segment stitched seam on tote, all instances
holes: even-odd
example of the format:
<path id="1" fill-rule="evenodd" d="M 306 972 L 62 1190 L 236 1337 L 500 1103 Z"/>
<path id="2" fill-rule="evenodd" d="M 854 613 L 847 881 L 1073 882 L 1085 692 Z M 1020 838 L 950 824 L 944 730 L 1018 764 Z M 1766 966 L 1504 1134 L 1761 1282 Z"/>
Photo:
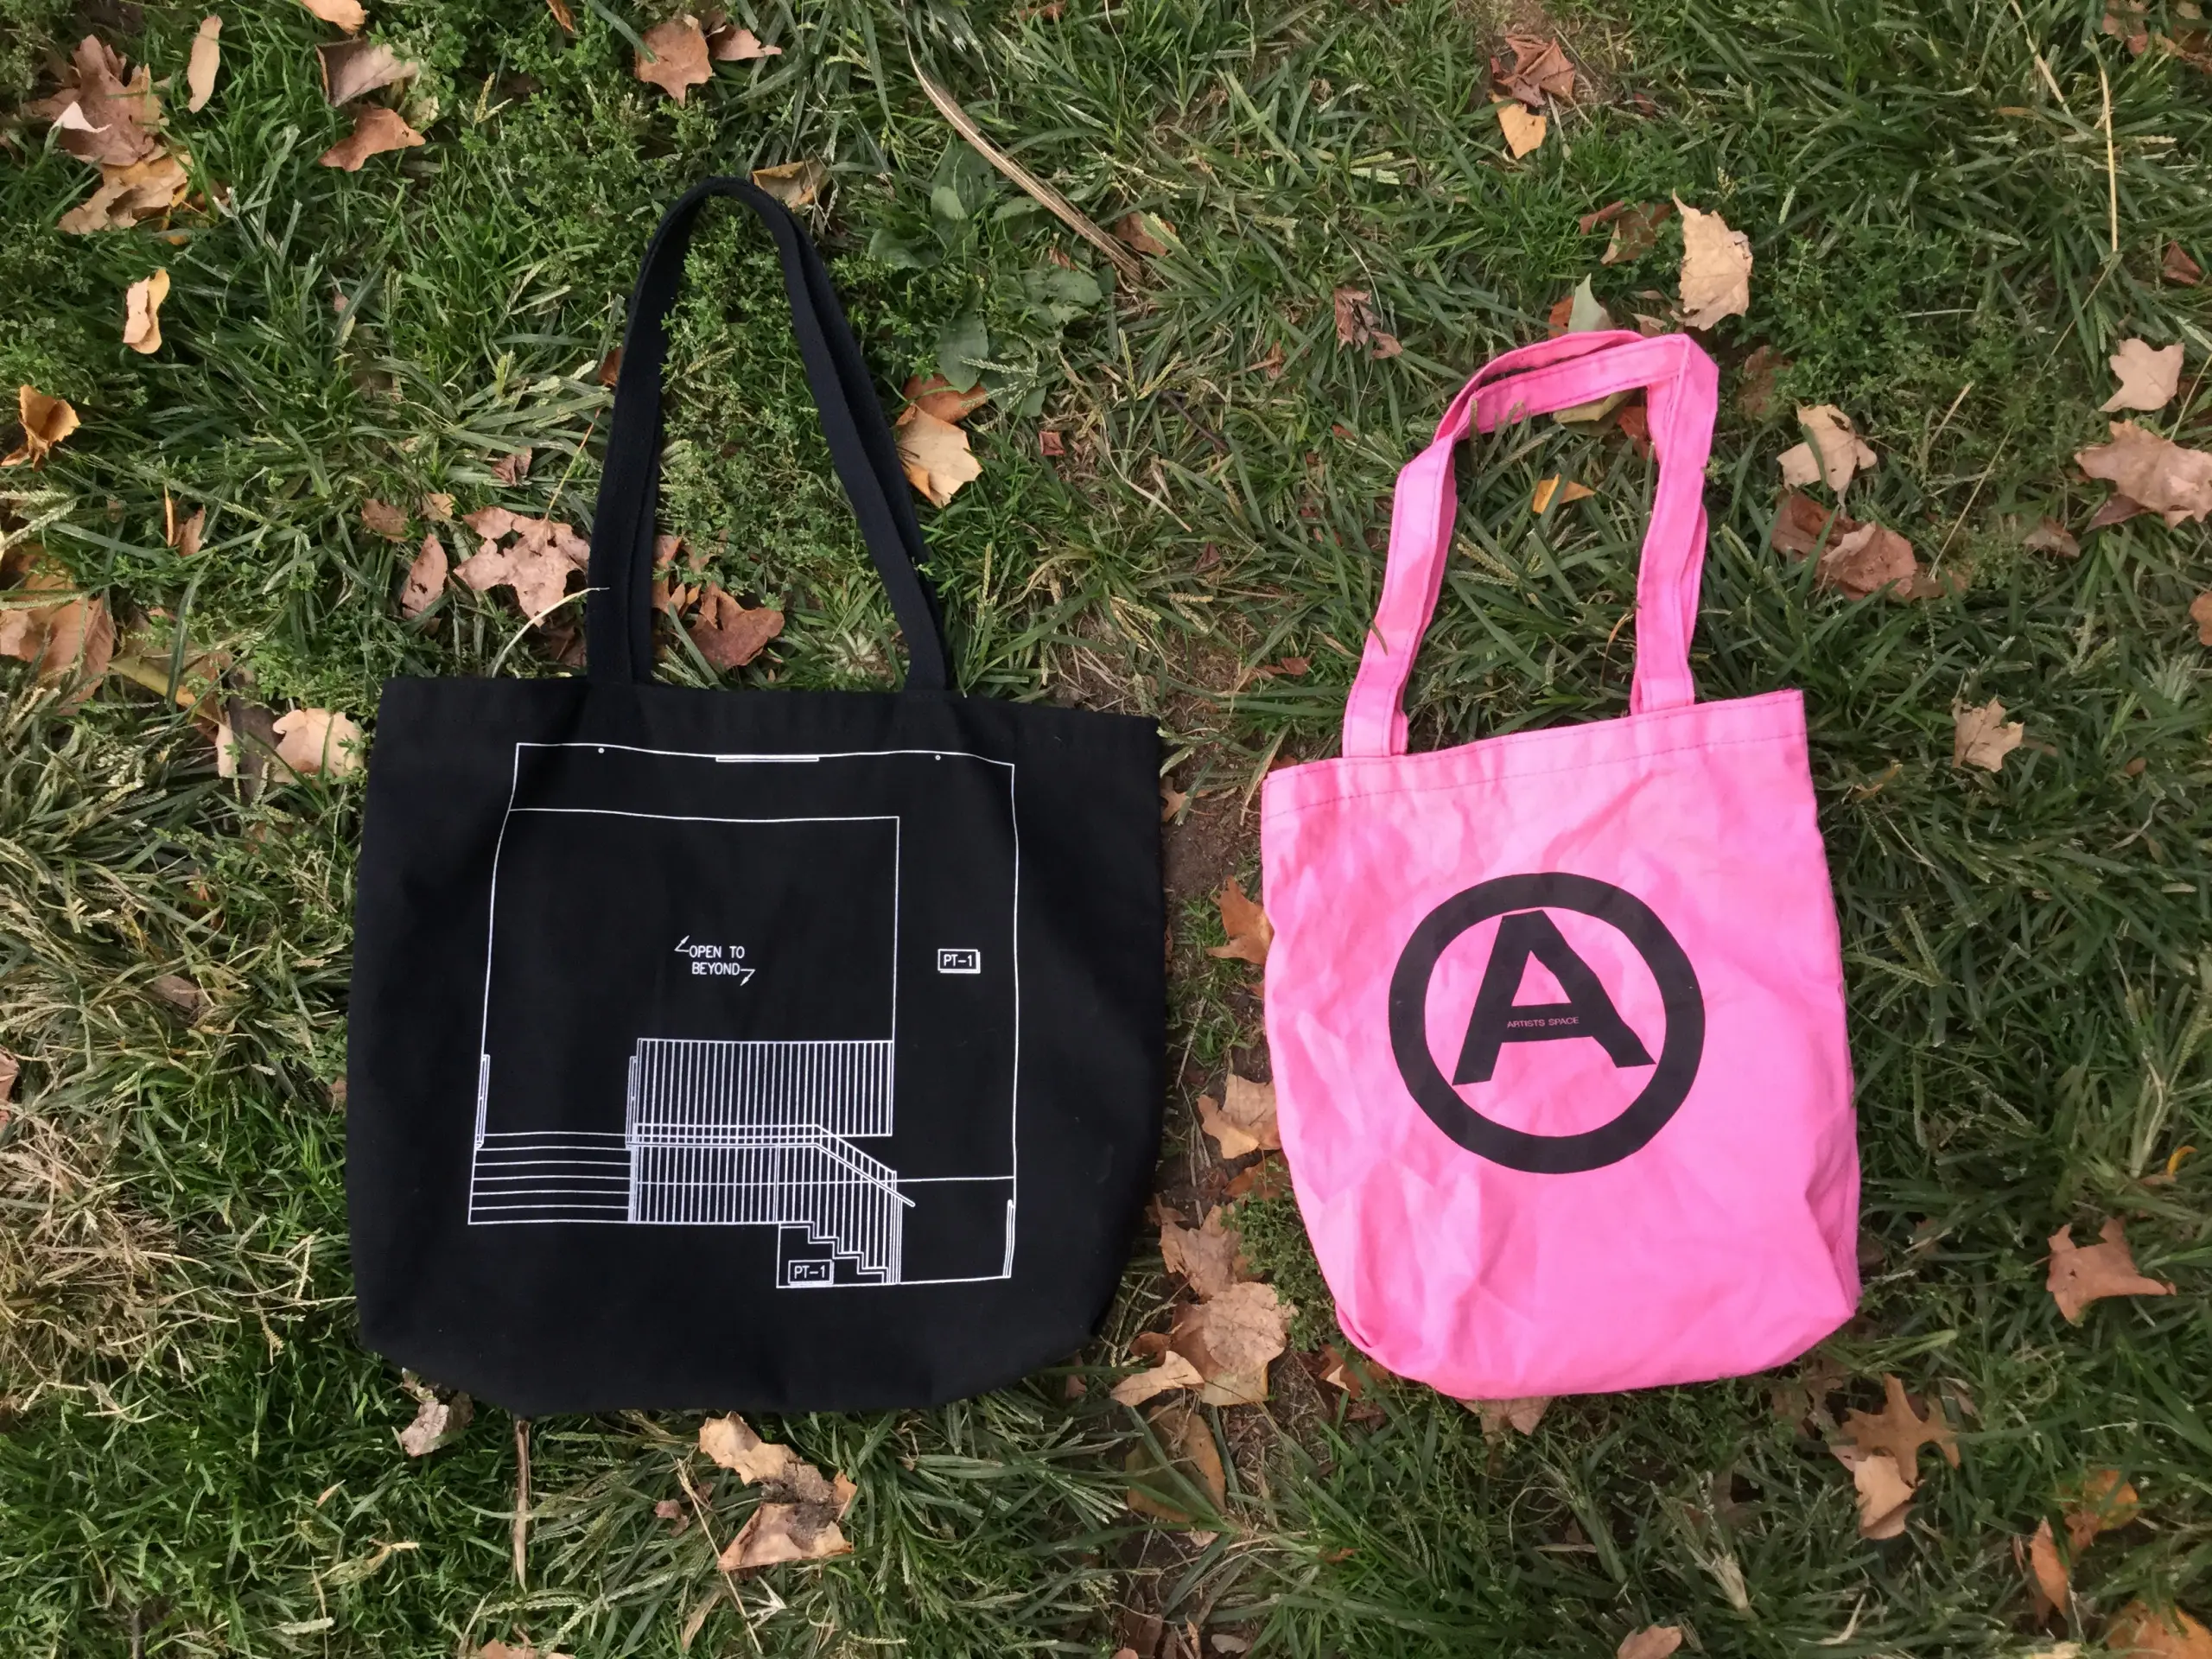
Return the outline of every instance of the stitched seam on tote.
<path id="1" fill-rule="evenodd" d="M 1665 748 L 1560 766 L 1531 768 L 1501 777 L 1452 780 L 1370 791 L 1351 791 L 1276 810 L 1278 816 L 1289 816 L 1342 803 L 1503 784 L 1523 778 L 1559 775 L 1656 759 L 1663 756 L 1773 742 L 1798 741 L 1787 734 L 1767 734 L 1754 737 L 1713 740 L 1669 746 Z M 1402 760 L 1420 757 L 1396 756 L 1389 758 Z M 1357 760 L 1381 759 L 1377 757 L 1350 757 Z M 1433 751 L 1436 753 L 1448 753 L 1452 751 Z"/>

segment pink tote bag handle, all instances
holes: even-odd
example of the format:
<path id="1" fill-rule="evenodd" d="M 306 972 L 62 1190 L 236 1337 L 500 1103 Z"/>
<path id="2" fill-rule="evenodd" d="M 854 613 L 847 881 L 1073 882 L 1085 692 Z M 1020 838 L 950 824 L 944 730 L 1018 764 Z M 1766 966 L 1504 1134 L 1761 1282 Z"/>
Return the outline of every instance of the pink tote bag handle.
<path id="1" fill-rule="evenodd" d="M 1402 696 L 1439 596 L 1458 506 L 1452 453 L 1470 428 L 1487 433 L 1501 423 L 1598 400 L 1617 391 L 1647 387 L 1649 430 L 1660 465 L 1653 510 L 1642 551 L 1635 617 L 1636 660 L 1630 701 L 1631 714 L 1686 706 L 1696 699 L 1688 653 L 1697 607 L 1707 529 L 1702 489 L 1717 405 L 1717 370 L 1711 358 L 1684 334 L 1645 338 L 1623 330 L 1573 334 L 1507 352 L 1479 371 L 1447 408 L 1431 445 L 1402 469 L 1396 486 L 1383 590 L 1345 711 L 1342 751 L 1347 757 L 1404 754 L 1408 737 Z"/>

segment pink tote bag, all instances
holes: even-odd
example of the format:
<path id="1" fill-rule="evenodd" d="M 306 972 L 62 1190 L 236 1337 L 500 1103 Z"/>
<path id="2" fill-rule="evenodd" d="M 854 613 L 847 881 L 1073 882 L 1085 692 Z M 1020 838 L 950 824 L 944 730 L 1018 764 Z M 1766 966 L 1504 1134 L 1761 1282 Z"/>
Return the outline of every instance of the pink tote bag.
<path id="1" fill-rule="evenodd" d="M 1264 904 L 1275 930 L 1264 991 L 1281 1133 L 1299 1202 L 1345 1332 L 1385 1368 L 1465 1399 L 1610 1391 L 1746 1374 L 1791 1359 L 1843 1322 L 1855 1306 L 1858 1171 L 1838 933 L 1810 779 L 1802 696 L 1795 690 L 1700 704 L 1688 664 L 1707 529 L 1701 496 L 1716 403 L 1715 365 L 1688 337 L 1574 334 L 1502 355 L 1465 386 L 1397 483 L 1384 590 L 1345 713 L 1342 757 L 1275 771 L 1263 798 Z M 1410 755 L 1402 694 L 1440 592 L 1457 509 L 1452 451 L 1467 433 L 1643 387 L 1660 473 L 1637 583 L 1635 676 L 1628 715 Z"/>

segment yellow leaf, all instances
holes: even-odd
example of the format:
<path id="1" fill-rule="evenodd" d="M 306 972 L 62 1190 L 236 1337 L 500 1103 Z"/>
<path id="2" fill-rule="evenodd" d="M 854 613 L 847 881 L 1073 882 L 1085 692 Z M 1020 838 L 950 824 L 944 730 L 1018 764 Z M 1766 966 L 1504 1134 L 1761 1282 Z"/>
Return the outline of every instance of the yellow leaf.
<path id="1" fill-rule="evenodd" d="M 211 15 L 201 21 L 190 49 L 186 77 L 189 96 L 187 109 L 195 113 L 204 108 L 211 98 L 220 61 L 219 38 L 223 24 L 219 16 Z"/>
<path id="2" fill-rule="evenodd" d="M 970 452 L 968 435 L 964 429 L 931 416 L 918 405 L 909 405 L 895 424 L 894 435 L 909 482 L 934 505 L 944 507 L 960 489 L 981 475 L 982 467 Z"/>
<path id="3" fill-rule="evenodd" d="M 1955 704 L 1955 767 L 1973 766 L 1993 772 L 2000 770 L 2005 758 L 2024 740 L 2024 724 L 2004 720 L 2005 711 L 2001 701 L 1993 697 L 1988 703 L 1976 707 Z M 2058 1270 L 2056 1253 L 2052 1272 L 2055 1279 Z"/>
<path id="4" fill-rule="evenodd" d="M 1754 261 L 1748 237 L 1730 228 L 1720 214 L 1690 207 L 1677 196 L 1673 200 L 1683 219 L 1684 254 L 1680 276 L 1680 298 L 1685 322 L 1692 328 L 1707 331 L 1726 317 L 1746 314 L 1750 305 L 1749 281 Z"/>
<path id="5" fill-rule="evenodd" d="M 1542 114 L 1529 111 L 1517 101 L 1494 105 L 1494 112 L 1510 153 L 1516 159 L 1524 156 L 1543 144 L 1548 131 L 1548 118 Z"/>

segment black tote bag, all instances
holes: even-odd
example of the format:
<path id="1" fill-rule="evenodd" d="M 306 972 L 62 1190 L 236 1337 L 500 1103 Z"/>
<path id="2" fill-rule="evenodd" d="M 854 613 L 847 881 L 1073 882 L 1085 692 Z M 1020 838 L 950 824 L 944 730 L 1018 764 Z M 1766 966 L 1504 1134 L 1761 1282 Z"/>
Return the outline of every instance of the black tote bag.
<path id="1" fill-rule="evenodd" d="M 954 695 L 908 489 L 871 381 L 818 255 L 783 207 L 747 181 L 716 178 L 684 195 L 653 238 L 632 302 L 588 567 L 588 677 L 541 681 L 395 679 L 384 689 L 374 735 L 358 887 L 348 1060 L 347 1187 L 358 1307 L 365 1343 L 397 1363 L 526 1414 L 619 1408 L 861 1409 L 926 1405 L 996 1387 L 1079 1348 L 1113 1295 L 1155 1160 L 1163 1084 L 1164 984 L 1156 729 L 1149 720 Z M 761 217 L 775 239 L 820 424 L 903 631 L 911 668 L 897 694 L 705 690 L 654 684 L 652 577 L 665 323 L 696 217 L 709 197 L 734 196 Z"/>

